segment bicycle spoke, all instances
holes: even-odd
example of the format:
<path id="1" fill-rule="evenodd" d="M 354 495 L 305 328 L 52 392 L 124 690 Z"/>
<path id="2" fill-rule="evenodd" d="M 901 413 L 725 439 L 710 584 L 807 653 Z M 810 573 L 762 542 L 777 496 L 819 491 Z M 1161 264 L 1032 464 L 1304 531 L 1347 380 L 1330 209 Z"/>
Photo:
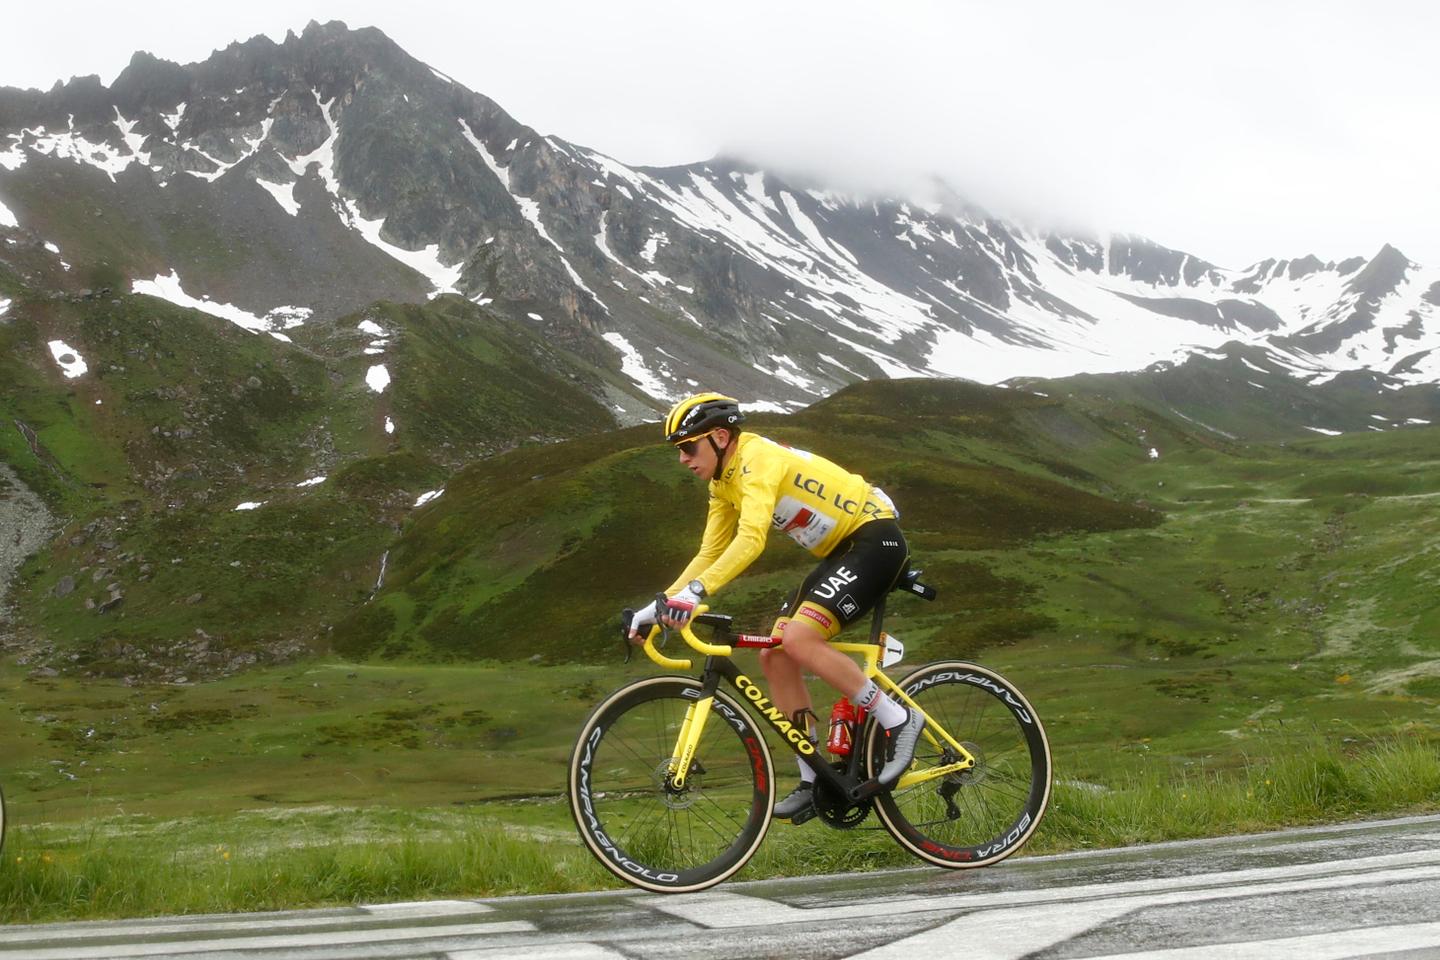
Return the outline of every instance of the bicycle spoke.
<path id="1" fill-rule="evenodd" d="M 683 786 L 676 789 L 669 770 L 687 709 L 695 703 L 696 681 L 658 677 L 623 688 L 598 708 L 587 725 L 572 761 L 571 794 L 577 825 L 601 863 L 624 879 L 653 890 L 700 889 L 734 872 L 752 855 L 769 824 L 769 804 L 755 802 L 762 783 L 747 741 L 763 743 L 763 735 L 751 724 L 733 724 L 709 715 Z M 734 701 L 718 694 L 728 714 L 748 718 Z M 762 754 L 768 771 L 768 751 Z"/>
<path id="2" fill-rule="evenodd" d="M 1017 693 L 1001 678 L 982 668 L 956 661 L 922 667 L 901 682 L 901 688 L 916 691 L 911 695 L 936 725 L 974 756 L 973 768 L 945 773 L 877 798 L 883 824 L 900 843 L 922 858 L 944 866 L 979 866 L 1012 853 L 1035 826 L 1048 798 L 1049 758 L 1045 736 Z M 951 766 L 956 759 L 943 737 L 936 733 L 939 749 L 926 740 L 912 769 L 921 773 Z M 881 742 L 876 734 L 869 743 L 873 763 Z"/>

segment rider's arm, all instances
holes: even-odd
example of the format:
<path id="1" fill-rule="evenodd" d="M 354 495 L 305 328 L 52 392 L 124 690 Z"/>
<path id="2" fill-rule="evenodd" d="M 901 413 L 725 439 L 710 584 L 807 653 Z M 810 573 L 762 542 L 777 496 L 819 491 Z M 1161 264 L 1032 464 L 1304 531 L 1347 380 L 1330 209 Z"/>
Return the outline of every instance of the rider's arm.
<path id="1" fill-rule="evenodd" d="M 763 552 L 773 517 L 780 484 L 787 472 L 784 462 L 777 461 L 769 464 L 752 463 L 750 473 L 742 474 L 740 511 L 733 535 L 722 553 L 708 566 L 694 574 L 705 586 L 707 594 L 713 594 L 738 575 Z M 683 586 L 689 579 L 681 579 L 678 584 Z"/>
<path id="2" fill-rule="evenodd" d="M 739 512 L 726 501 L 712 496 L 709 503 L 705 530 L 699 550 L 674 583 L 664 591 L 667 596 L 673 596 L 691 581 L 700 577 L 722 554 L 734 536 Z M 702 578 L 708 592 L 713 592 L 710 582 Z"/>

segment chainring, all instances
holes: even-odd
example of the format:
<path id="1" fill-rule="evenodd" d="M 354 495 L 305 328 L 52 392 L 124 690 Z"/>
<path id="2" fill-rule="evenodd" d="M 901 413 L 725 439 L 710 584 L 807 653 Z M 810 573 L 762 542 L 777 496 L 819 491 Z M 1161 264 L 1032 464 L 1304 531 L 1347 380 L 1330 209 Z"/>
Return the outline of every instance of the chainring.
<path id="1" fill-rule="evenodd" d="M 814 805 L 819 818 L 829 826 L 836 829 L 853 829 L 863 822 L 868 816 L 872 808 L 872 801 L 868 798 L 858 802 L 851 800 L 843 793 L 824 781 L 816 780 L 814 787 Z"/>

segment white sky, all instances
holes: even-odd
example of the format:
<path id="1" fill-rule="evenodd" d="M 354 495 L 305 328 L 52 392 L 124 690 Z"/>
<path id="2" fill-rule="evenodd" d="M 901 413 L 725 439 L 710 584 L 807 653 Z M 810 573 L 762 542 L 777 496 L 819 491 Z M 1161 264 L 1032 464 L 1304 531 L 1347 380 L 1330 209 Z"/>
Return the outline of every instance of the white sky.
<path id="1" fill-rule="evenodd" d="M 94 73 L 110 84 L 137 48 L 186 64 L 260 32 L 279 40 L 311 19 L 377 26 L 413 55 L 496 101 L 521 122 L 641 166 L 694 162 L 725 150 L 854 185 L 905 186 L 935 172 L 990 210 L 1050 224 L 1135 232 L 1232 268 L 1269 256 L 1367 257 L 1388 241 L 1421 262 L 1440 265 L 1440 69 L 1434 67 L 1440 5 L 1423 1 L 1219 0 L 1198 4 L 1113 0 L 1100 3 L 949 0 L 772 0 L 471 3 L 257 0 L 220 4 L 106 1 L 12 5 L 0 43 L 0 85 L 47 88 L 58 78 Z"/>

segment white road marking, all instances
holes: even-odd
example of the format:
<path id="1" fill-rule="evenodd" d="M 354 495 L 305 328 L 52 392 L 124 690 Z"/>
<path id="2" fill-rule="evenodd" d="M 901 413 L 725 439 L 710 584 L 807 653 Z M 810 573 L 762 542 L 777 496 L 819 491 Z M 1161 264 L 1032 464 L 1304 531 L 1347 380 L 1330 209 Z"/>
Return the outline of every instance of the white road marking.
<path id="1" fill-rule="evenodd" d="M 195 953 L 249 950 L 271 950 L 331 947 L 341 944 L 373 944 L 382 942 L 417 941 L 454 937 L 481 937 L 492 934 L 534 932 L 533 924 L 521 921 L 473 924 L 409 927 L 399 929 L 371 928 L 326 931 L 308 934 L 245 936 L 197 940 L 174 940 L 158 943 L 125 943 L 90 946 L 73 946 L 26 950 L 25 960 L 117 960 L 121 958 L 153 956 L 181 953 Z"/>
<path id="2" fill-rule="evenodd" d="M 182 918 L 165 921 L 80 922 L 60 927 L 52 926 L 0 928 L 0 950 L 9 943 L 52 942 L 73 939 L 125 938 L 130 939 L 151 938 L 199 932 L 222 935 L 228 927 L 243 932 L 260 929 L 270 933 L 316 927 L 370 924 L 373 930 L 380 919 L 394 917 L 412 921 L 433 917 L 447 917 L 459 914 L 478 915 L 492 913 L 495 908 L 485 904 L 463 901 L 431 901 L 425 902 L 356 907 L 356 912 L 333 911 L 302 916 L 261 913 Z"/>
<path id="3" fill-rule="evenodd" d="M 52 941 L 114 937 L 135 938 L 180 935 L 197 931 L 221 932 L 229 926 L 243 931 L 262 928 L 273 931 L 342 924 L 364 918 L 356 914 L 331 914 L 322 916 L 273 918 L 263 916 L 240 916 L 203 920 L 195 919 L 186 921 L 137 923 L 112 923 L 84 921 L 60 928 L 46 926 L 36 927 L 0 928 L 0 947 L 13 942 Z"/>
<path id="4" fill-rule="evenodd" d="M 1144 908 L 1316 890 L 1440 880 L 1440 866 L 1425 866 L 1330 877 L 1315 877 L 1290 881 L 1172 891 L 1155 894 L 1100 899 L 1081 904 L 1049 904 L 1018 908 L 977 911 L 858 956 L 907 958 L 938 951 L 943 956 L 947 946 L 964 941 L 967 960 L 1013 960 L 1054 946 L 1112 919 Z M 1202 952 L 1215 947 L 1197 947 L 1195 954 L 1176 953 L 1175 960 L 1222 957 L 1229 954 Z M 1267 960 L 1276 955 L 1263 951 L 1236 955 Z M 1321 960 L 1313 956 L 1298 953 L 1295 960 Z M 977 930 L 986 935 L 972 940 Z M 1352 954 L 1344 953 L 1333 956 L 1346 958 Z M 1135 960 L 1150 955 L 1137 953 Z"/>
<path id="5" fill-rule="evenodd" d="M 449 916 L 459 914 L 477 914 L 493 912 L 495 907 L 473 901 L 457 900 L 437 900 L 371 905 L 360 905 L 358 909 L 378 916 L 415 918 Z"/>
<path id="6" fill-rule="evenodd" d="M 1228 888 L 1235 884 L 1278 884 L 1306 878 L 1341 876 L 1331 885 L 1342 886 L 1373 881 L 1364 879 L 1365 873 L 1414 865 L 1440 866 L 1440 849 L 1289 866 L 1258 868 L 1176 877 L 983 894 L 962 894 L 865 900 L 846 904 L 831 903 L 813 910 L 727 892 L 710 892 L 673 896 L 647 896 L 634 898 L 636 903 L 712 929 L 811 921 L 821 912 L 830 919 L 854 919 L 900 913 L 959 910 L 1108 899 L 1119 896 L 1152 895 L 1166 890 L 1193 891 L 1209 887 Z"/>
<path id="7" fill-rule="evenodd" d="M 1014 960 L 1035 953 L 1079 935 L 1100 924 L 1114 920 L 1137 909 L 1136 903 L 1127 900 L 1089 903 L 1060 909 L 1047 905 L 1015 909 L 984 911 L 969 915 L 957 922 L 944 924 L 933 930 L 853 955 L 852 960 L 911 960 L 930 951 L 932 956 L 945 957 L 960 955 L 967 960 Z"/>
<path id="8" fill-rule="evenodd" d="M 446 960 L 498 960 L 522 956 L 526 960 L 626 960 L 630 956 L 596 944 L 580 942 L 571 942 L 539 946 L 509 947 L 475 950 L 455 951 L 445 954 Z"/>
<path id="9" fill-rule="evenodd" d="M 1085 960 L 1346 960 L 1353 957 L 1365 957 L 1392 952 L 1407 952 L 1422 948 L 1440 947 L 1440 922 L 1375 927 L 1271 940 L 1216 944 L 1090 957 Z"/>

